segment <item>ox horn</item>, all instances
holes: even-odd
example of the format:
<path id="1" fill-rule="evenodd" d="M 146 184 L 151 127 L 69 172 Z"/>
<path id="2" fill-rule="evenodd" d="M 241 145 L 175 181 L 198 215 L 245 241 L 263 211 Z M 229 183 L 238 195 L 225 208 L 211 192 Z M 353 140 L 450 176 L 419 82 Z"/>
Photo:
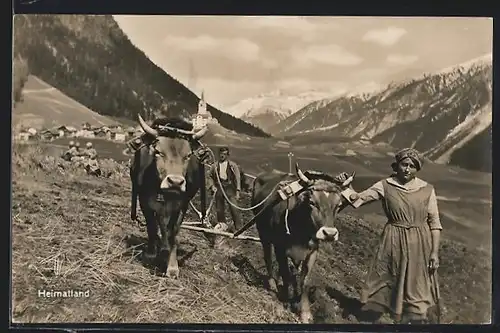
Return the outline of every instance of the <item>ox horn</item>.
<path id="1" fill-rule="evenodd" d="M 347 187 L 345 186 L 349 186 L 354 179 L 355 173 L 355 171 L 353 171 L 349 177 L 342 183 L 342 186 Z"/>
<path id="2" fill-rule="evenodd" d="M 158 136 L 158 131 L 149 126 L 144 120 L 141 116 L 142 115 L 138 114 L 139 123 L 142 129 L 147 133 L 156 137 Z"/>
<path id="3" fill-rule="evenodd" d="M 192 135 L 192 138 L 195 140 L 202 138 L 207 132 L 208 131 L 208 127 L 207 126 L 203 126 L 203 127 Z"/>
<path id="4" fill-rule="evenodd" d="M 300 168 L 299 169 L 298 163 L 295 163 L 295 166 L 296 172 L 300 180 L 306 183 L 309 183 L 310 181 L 304 174 Z"/>

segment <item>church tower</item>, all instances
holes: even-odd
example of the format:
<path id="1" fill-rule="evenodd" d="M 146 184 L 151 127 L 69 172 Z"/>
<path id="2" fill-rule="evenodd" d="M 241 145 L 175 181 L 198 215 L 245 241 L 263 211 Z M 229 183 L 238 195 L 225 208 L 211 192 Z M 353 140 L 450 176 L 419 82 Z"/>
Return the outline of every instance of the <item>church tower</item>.
<path id="1" fill-rule="evenodd" d="M 204 91 L 202 91 L 198 106 L 198 112 L 194 115 L 192 120 L 193 126 L 194 129 L 198 129 L 203 127 L 210 123 L 217 123 L 216 119 L 211 117 L 213 116 L 208 112 L 207 107 L 204 96 Z"/>
<path id="2" fill-rule="evenodd" d="M 205 103 L 204 96 L 204 91 L 202 91 L 201 96 L 198 107 L 198 114 L 206 114 L 207 112 L 206 101 Z"/>

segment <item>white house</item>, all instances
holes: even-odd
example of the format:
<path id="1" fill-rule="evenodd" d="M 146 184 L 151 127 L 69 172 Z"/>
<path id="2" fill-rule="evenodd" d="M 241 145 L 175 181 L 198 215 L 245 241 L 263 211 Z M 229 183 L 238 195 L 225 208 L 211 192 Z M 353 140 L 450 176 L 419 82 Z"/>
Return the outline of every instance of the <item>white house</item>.
<path id="1" fill-rule="evenodd" d="M 121 142 L 125 142 L 126 140 L 126 133 L 115 133 L 115 140 Z"/>
<path id="2" fill-rule="evenodd" d="M 19 133 L 15 136 L 16 141 L 17 140 L 22 141 L 27 141 L 31 138 L 31 134 L 27 132 L 21 132 Z"/>

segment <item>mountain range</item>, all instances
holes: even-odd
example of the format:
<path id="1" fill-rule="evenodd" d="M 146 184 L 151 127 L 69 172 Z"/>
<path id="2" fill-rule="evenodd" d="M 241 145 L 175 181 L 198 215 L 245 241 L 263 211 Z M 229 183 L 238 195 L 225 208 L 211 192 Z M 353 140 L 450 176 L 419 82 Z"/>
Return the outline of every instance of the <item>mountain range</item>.
<path id="1" fill-rule="evenodd" d="M 260 94 L 256 96 L 244 99 L 234 104 L 227 107 L 227 111 L 231 114 L 257 126 L 265 131 L 269 130 L 271 126 L 283 120 L 310 103 L 317 100 L 334 97 L 333 92 L 328 92 L 316 90 L 312 90 L 296 94 L 289 91 L 279 89 L 268 93 Z"/>
<path id="2" fill-rule="evenodd" d="M 314 101 L 286 118 L 268 127 L 268 131 L 274 135 L 285 137 L 312 135 L 334 138 L 345 138 L 369 140 L 373 143 L 384 142 L 397 148 L 406 147 L 413 147 L 421 151 L 430 159 L 438 163 L 454 163 L 465 158 L 457 156 L 468 156 L 461 149 L 469 150 L 469 145 L 478 140 L 486 145 L 491 144 L 490 136 L 492 120 L 492 53 L 430 74 L 400 82 L 394 82 L 379 90 L 368 94 L 345 94 L 336 98 L 330 98 Z M 491 169 L 491 156 L 484 148 L 479 152 L 483 166 L 478 168 L 484 170 Z"/>
<path id="3" fill-rule="evenodd" d="M 151 61 L 141 50 L 134 46 L 111 15 L 49 15 L 14 15 L 13 31 L 14 35 L 14 57 L 27 62 L 30 73 L 86 107 L 102 115 L 136 120 L 138 113 L 149 119 L 159 112 L 164 115 L 181 115 L 188 118 L 197 111 L 199 97 Z M 227 129 L 252 136 L 269 137 L 267 133 L 248 123 L 209 105 L 208 109 L 219 124 Z"/>

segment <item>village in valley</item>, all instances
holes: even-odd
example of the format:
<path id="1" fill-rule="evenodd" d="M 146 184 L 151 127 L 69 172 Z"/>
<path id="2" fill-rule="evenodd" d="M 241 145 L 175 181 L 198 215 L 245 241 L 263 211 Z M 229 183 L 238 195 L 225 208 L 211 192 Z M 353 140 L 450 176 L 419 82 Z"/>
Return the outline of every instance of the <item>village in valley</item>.
<path id="1" fill-rule="evenodd" d="M 106 140 L 124 143 L 129 140 L 139 136 L 143 133 L 140 125 L 132 126 L 126 126 L 118 124 L 98 126 L 93 126 L 88 122 L 84 122 L 79 129 L 78 127 L 62 125 L 50 128 L 38 129 L 31 127 L 21 127 L 14 136 L 14 140 L 19 142 L 42 141 L 49 142 L 61 138 L 83 138 L 88 139 L 101 138 Z M 207 109 L 207 105 L 204 99 L 204 93 L 202 92 L 200 101 L 198 107 L 198 112 L 193 115 L 191 119 L 194 128 L 197 129 L 210 124 L 217 124 L 218 122 Z"/>
<path id="2" fill-rule="evenodd" d="M 123 126 L 118 124 L 114 125 L 97 127 L 98 126 L 92 126 L 88 123 L 83 123 L 80 129 L 72 126 L 67 126 L 63 125 L 47 129 L 38 130 L 32 127 L 30 128 L 24 128 L 20 130 L 15 137 L 18 141 L 36 141 L 40 140 L 45 141 L 52 141 L 56 139 L 65 137 L 72 138 L 102 138 L 108 140 L 120 142 L 124 142 L 128 139 L 140 135 L 142 132 L 139 125 L 136 127 L 129 127 L 123 128 Z"/>

